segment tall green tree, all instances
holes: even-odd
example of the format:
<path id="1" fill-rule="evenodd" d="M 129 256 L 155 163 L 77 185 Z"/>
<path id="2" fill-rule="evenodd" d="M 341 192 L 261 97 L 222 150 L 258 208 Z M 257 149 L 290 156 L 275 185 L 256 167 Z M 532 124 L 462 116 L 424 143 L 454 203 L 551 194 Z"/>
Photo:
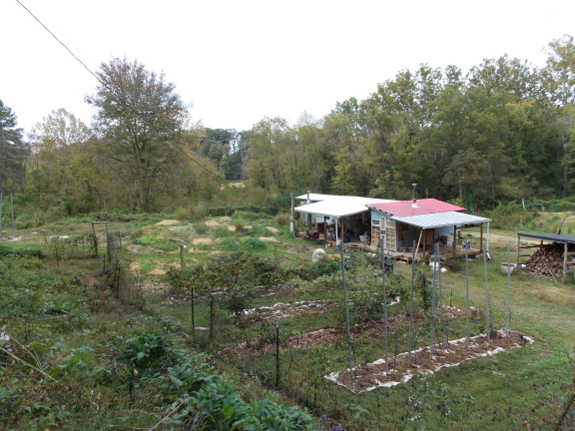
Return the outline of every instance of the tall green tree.
<path id="1" fill-rule="evenodd" d="M 96 162 L 93 147 L 92 132 L 85 124 L 63 108 L 53 111 L 34 127 L 31 134 L 31 143 L 33 150 L 29 161 L 29 165 L 31 169 L 30 186 L 40 200 L 51 205 L 55 201 L 61 201 L 70 216 L 74 211 L 86 212 L 95 210 L 103 201 L 106 187 L 103 183 L 101 168 Z"/>
<path id="2" fill-rule="evenodd" d="M 20 191 L 18 192 L 24 192 L 24 186 L 26 169 L 25 165 L 29 152 L 29 145 L 23 139 L 23 130 L 17 127 L 17 118 L 14 112 L 0 100 L 0 192 L 5 193 Z"/>
<path id="3" fill-rule="evenodd" d="M 109 159 L 110 166 L 114 166 L 124 176 L 126 191 L 131 197 L 131 209 L 150 210 L 154 188 L 158 179 L 165 173 L 174 168 L 182 154 L 182 133 L 188 119 L 186 107 L 177 93 L 173 84 L 166 81 L 163 73 L 159 74 L 146 70 L 145 66 L 136 61 L 130 62 L 126 59 L 115 58 L 108 63 L 103 63 L 96 74 L 100 82 L 94 95 L 86 97 L 87 102 L 96 108 L 94 127 L 101 138 L 100 154 Z"/>
<path id="4" fill-rule="evenodd" d="M 293 132 L 286 120 L 278 117 L 274 118 L 267 118 L 255 124 L 249 133 L 249 162 L 248 171 L 250 179 L 254 186 L 269 190 L 277 191 L 287 189 L 288 183 L 286 172 L 293 168 L 294 161 L 291 160 L 289 166 L 286 163 L 287 149 L 293 137 Z"/>
<path id="5" fill-rule="evenodd" d="M 575 161 L 575 45 L 573 36 L 566 35 L 561 39 L 555 39 L 550 42 L 546 51 L 547 56 L 546 65 L 542 72 L 542 83 L 549 101 L 552 105 L 556 120 L 557 128 L 560 134 L 558 145 L 560 153 L 560 164 L 562 183 L 562 196 L 565 197 L 570 191 L 571 175 Z"/>

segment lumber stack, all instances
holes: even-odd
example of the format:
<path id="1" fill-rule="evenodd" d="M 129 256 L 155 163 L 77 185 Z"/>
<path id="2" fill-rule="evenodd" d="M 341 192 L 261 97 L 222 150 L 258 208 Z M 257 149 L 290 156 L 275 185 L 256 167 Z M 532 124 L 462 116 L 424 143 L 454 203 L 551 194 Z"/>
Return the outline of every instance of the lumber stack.
<path id="1" fill-rule="evenodd" d="M 546 244 L 539 247 L 538 251 L 534 252 L 525 264 L 525 269 L 537 275 L 554 278 L 561 275 L 563 270 L 563 262 L 564 244 Z"/>

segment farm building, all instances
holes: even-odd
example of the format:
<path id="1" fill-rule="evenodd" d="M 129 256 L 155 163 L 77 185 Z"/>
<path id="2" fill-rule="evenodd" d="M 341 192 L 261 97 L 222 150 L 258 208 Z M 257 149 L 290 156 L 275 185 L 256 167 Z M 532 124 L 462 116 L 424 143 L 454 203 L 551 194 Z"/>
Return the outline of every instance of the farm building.
<path id="1" fill-rule="evenodd" d="M 478 244 L 471 244 L 470 255 L 480 254 L 483 250 L 484 223 L 488 223 L 486 236 L 488 240 L 488 230 L 490 219 L 463 213 L 464 208 L 434 199 L 428 199 L 401 201 L 350 196 L 325 195 L 309 193 L 296 198 L 304 203 L 295 208 L 304 218 L 309 226 L 314 226 L 319 238 L 335 244 L 341 239 L 345 245 L 362 249 L 375 250 L 381 247 L 381 240 L 386 249 L 397 259 L 411 261 L 411 252 L 415 240 L 418 252 L 415 260 L 428 261 L 434 243 L 439 242 L 442 256 L 457 256 L 465 253 L 460 244 L 461 228 L 480 226 L 480 240 Z"/>
<path id="2" fill-rule="evenodd" d="M 488 250 L 488 232 L 490 219 L 469 214 L 463 213 L 465 209 L 436 199 L 431 198 L 422 200 L 399 201 L 388 203 L 371 203 L 367 205 L 370 209 L 372 246 L 380 247 L 379 241 L 383 241 L 384 248 L 390 251 L 396 259 L 401 258 L 410 261 L 412 257 L 412 246 L 416 242 L 416 260 L 427 261 L 432 253 L 434 244 L 439 243 L 441 256 L 452 257 L 464 254 L 462 229 L 480 226 L 480 239 L 477 244 L 469 243 L 468 255 L 477 255 L 483 253 L 484 224 L 487 224 L 486 239 Z"/>
<path id="3" fill-rule="evenodd" d="M 370 211 L 366 204 L 373 203 L 390 203 L 396 201 L 385 199 L 378 199 L 354 196 L 344 196 L 309 193 L 295 197 L 302 203 L 294 209 L 300 213 L 306 225 L 313 227 L 321 239 L 334 244 L 343 239 L 344 244 L 357 245 L 369 245 L 371 226 Z"/>

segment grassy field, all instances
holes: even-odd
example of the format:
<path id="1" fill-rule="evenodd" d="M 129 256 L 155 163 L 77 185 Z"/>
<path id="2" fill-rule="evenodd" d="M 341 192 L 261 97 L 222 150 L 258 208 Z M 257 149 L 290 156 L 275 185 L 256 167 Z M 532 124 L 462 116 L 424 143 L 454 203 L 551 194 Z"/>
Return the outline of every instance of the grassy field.
<path id="1" fill-rule="evenodd" d="M 101 256 L 95 260 L 89 236 L 91 219 L 71 220 L 37 229 L 16 232 L 23 238 L 16 242 L 1 242 L 0 274 L 0 336 L 4 338 L 0 369 L 0 419 L 8 429 L 155 429 L 187 429 L 198 405 L 178 420 L 186 405 L 174 394 L 172 372 L 184 359 L 209 364 L 217 374 L 226 374 L 244 398 L 263 399 L 268 390 L 278 390 L 283 404 L 304 406 L 315 418 L 313 429 L 367 430 L 426 429 L 457 430 L 554 429 L 573 390 L 575 370 L 570 358 L 575 350 L 575 293 L 572 276 L 563 284 L 521 273 L 511 274 L 511 328 L 528 334 L 536 343 L 486 358 L 475 359 L 429 376 L 418 376 L 406 384 L 357 395 L 324 379 L 325 375 L 349 367 L 348 345 L 345 336 L 340 272 L 312 278 L 310 260 L 315 244 L 293 239 L 286 226 L 271 217 L 246 213 L 229 218 L 213 218 L 195 222 L 173 219 L 169 216 L 139 216 L 129 221 L 109 220 L 108 231 L 121 231 L 120 283 L 105 260 L 104 225 L 97 225 Z M 281 267 L 286 279 L 282 285 L 263 288 L 249 301 L 252 308 L 317 300 L 321 306 L 288 312 L 286 317 L 241 322 L 218 305 L 216 316 L 216 350 L 210 353 L 208 331 L 202 329 L 192 332 L 189 292 L 171 287 L 166 273 L 170 267 L 180 268 L 180 244 L 186 244 L 184 264 L 191 267 L 237 251 L 249 253 Z M 350 252 L 346 274 L 354 322 L 381 319 L 379 266 L 363 254 Z M 515 261 L 516 231 L 491 230 L 488 277 L 493 326 L 498 329 L 504 326 L 507 276 L 499 267 L 507 258 L 507 243 L 511 243 L 511 260 Z M 357 331 L 352 340 L 353 364 L 373 362 L 384 355 L 382 333 Z M 441 276 L 445 303 L 463 309 L 465 304 L 465 265 L 458 260 Z M 470 304 L 485 309 L 484 261 L 473 259 L 470 263 Z M 296 349 L 286 347 L 288 338 L 336 327 L 341 336 Z M 125 359 L 134 348 L 137 336 L 146 338 L 140 357 L 158 360 L 158 367 L 139 368 Z M 197 296 L 194 303 L 195 327 L 210 327 L 210 300 Z M 390 356 L 407 350 L 407 328 L 399 327 L 389 333 Z M 393 290 L 406 294 L 411 276 L 411 266 L 396 264 Z M 256 346 L 255 353 L 221 357 L 216 351 L 245 342 Z M 257 349 L 257 340 L 274 342 L 276 321 L 281 343 L 279 367 L 274 350 Z M 450 320 L 445 327 L 450 340 L 465 335 L 462 318 Z M 549 230 L 562 221 L 562 214 L 544 216 L 530 228 Z M 418 347 L 429 341 L 429 319 L 415 329 L 415 343 Z M 390 316 L 404 316 L 408 308 L 405 301 L 389 310 Z M 54 234 L 71 237 L 58 243 L 48 239 Z M 484 322 L 473 322 L 471 331 L 480 333 Z M 430 280 L 430 268 L 416 268 Z M 328 256 L 336 262 L 338 253 L 328 248 Z M 568 216 L 564 227 L 572 226 Z"/>

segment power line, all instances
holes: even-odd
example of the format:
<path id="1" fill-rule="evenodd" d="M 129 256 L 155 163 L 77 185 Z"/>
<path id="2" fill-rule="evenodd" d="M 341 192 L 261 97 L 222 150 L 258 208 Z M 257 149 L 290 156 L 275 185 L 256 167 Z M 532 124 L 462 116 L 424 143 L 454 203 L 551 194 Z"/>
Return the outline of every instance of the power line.
<path id="1" fill-rule="evenodd" d="M 116 93 L 116 91 L 105 83 L 72 52 L 53 32 L 49 29 L 25 6 L 18 0 L 15 1 L 32 16 L 55 40 L 67 50 L 70 55 L 77 61 L 104 87 L 120 101 L 124 108 L 131 110 L 141 121 L 147 125 L 161 136 L 162 134 L 156 127 L 155 125 L 150 123 L 139 114 L 136 109 L 131 106 L 126 100 Z M 165 138 L 173 147 L 179 151 L 204 170 L 216 178 L 220 178 L 219 176 L 201 164 L 173 142 L 169 138 Z"/>

